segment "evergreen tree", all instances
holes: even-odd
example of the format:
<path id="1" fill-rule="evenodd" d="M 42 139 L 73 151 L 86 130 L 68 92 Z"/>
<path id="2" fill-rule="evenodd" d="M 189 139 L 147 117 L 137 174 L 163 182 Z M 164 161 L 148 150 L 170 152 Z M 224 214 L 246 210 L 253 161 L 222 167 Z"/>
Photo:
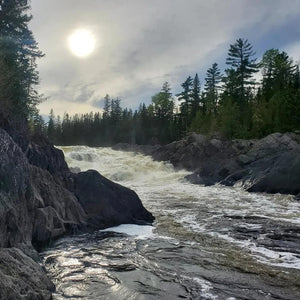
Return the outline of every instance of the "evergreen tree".
<path id="1" fill-rule="evenodd" d="M 20 1 L 16 0 L 0 0 L 0 64 L 1 70 L 0 101 L 1 105 L 0 112 L 0 117 L 9 119 L 20 120 L 17 122 L 23 122 L 31 116 L 36 120 L 38 115 L 36 106 L 40 99 L 35 87 L 38 83 L 38 73 L 36 69 L 36 59 L 43 56 L 39 49 L 31 31 L 27 26 L 32 17 L 28 12 L 29 8 L 28 1 L 24 0 Z M 5 85 L 5 89 L 1 88 Z"/>
<path id="2" fill-rule="evenodd" d="M 201 100 L 200 94 L 201 86 L 199 78 L 197 72 L 193 80 L 191 95 L 191 118 L 192 120 L 195 116 L 199 108 Z M 205 110 L 205 103 L 202 103 L 202 106 Z"/>
<path id="3" fill-rule="evenodd" d="M 54 142 L 55 130 L 55 125 L 54 123 L 55 117 L 53 109 L 52 108 L 49 115 L 49 119 L 47 129 L 47 135 L 50 141 Z"/>
<path id="4" fill-rule="evenodd" d="M 156 116 L 160 119 L 163 119 L 168 120 L 173 116 L 174 102 L 173 102 L 171 90 L 168 82 L 165 82 L 162 87 L 162 91 L 158 93 L 152 97 L 152 102 L 154 106 L 154 112 Z"/>
<path id="5" fill-rule="evenodd" d="M 226 60 L 226 64 L 230 66 L 231 71 L 227 71 L 227 80 L 234 80 L 237 87 L 237 93 L 238 99 L 232 99 L 239 103 L 239 105 L 243 105 L 248 100 L 246 96 L 246 87 L 256 84 L 255 83 L 252 78 L 254 73 L 258 72 L 256 61 L 253 57 L 256 53 L 251 49 L 253 48 L 247 39 L 242 39 L 240 38 L 236 40 L 235 44 L 231 44 L 228 53 L 228 57 Z"/>
<path id="6" fill-rule="evenodd" d="M 105 98 L 104 96 L 104 101 L 103 116 L 104 119 L 109 117 L 110 116 L 111 108 L 111 102 L 110 98 L 108 94 L 106 94 Z"/>
<path id="7" fill-rule="evenodd" d="M 214 63 L 211 68 L 208 69 L 206 74 L 205 83 L 205 96 L 209 112 L 213 112 L 216 114 L 217 110 L 218 98 L 218 93 L 219 85 L 222 79 L 221 71 L 219 70 L 218 65 L 217 63 Z"/>

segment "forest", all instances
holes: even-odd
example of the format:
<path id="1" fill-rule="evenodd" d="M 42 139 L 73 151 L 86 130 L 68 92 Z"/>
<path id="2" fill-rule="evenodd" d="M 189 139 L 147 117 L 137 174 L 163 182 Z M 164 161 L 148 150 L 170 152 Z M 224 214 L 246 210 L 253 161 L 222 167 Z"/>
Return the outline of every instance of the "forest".
<path id="1" fill-rule="evenodd" d="M 64 145 L 83 144 L 93 146 L 106 146 L 121 142 L 141 144 L 165 144 L 179 139 L 192 132 L 231 139 L 236 138 L 248 139 L 253 138 L 260 138 L 274 132 L 291 132 L 300 130 L 300 83 L 299 66 L 286 52 L 275 49 L 266 50 L 260 62 L 257 61 L 252 45 L 245 39 L 239 38 L 229 48 L 226 61 L 227 68 L 222 73 L 216 62 L 206 72 L 204 83 L 200 83 L 198 73 L 194 76 L 188 76 L 181 85 L 181 92 L 173 96 L 168 82 L 163 83 L 161 91 L 152 96 L 150 106 L 142 103 L 136 111 L 121 107 L 121 99 L 114 99 L 106 94 L 104 101 L 103 113 L 76 114 L 71 116 L 67 113 L 62 116 L 56 116 L 51 109 L 47 128 L 42 129 L 55 144 Z M 261 74 L 261 80 L 255 80 L 255 74 Z M 175 97 L 179 105 L 175 105 Z"/>
<path id="2" fill-rule="evenodd" d="M 62 116 L 58 116 L 51 110 L 47 124 L 39 114 L 38 105 L 43 100 L 43 96 L 39 94 L 36 87 L 40 81 L 36 61 L 44 55 L 39 49 L 28 24 L 32 17 L 28 12 L 29 6 L 26 1 L 1 1 L 0 3 L 0 104 L 0 126 L 26 132 L 47 135 L 52 142 L 58 145 L 84 144 L 92 146 L 106 146 L 121 142 L 141 144 L 165 144 L 182 138 L 191 132 L 227 138 L 259 138 L 274 132 L 291 132 L 300 130 L 300 83 L 299 66 L 286 52 L 275 49 L 269 49 L 263 54 L 262 59 L 258 61 L 253 47 L 247 39 L 239 38 L 228 49 L 226 62 L 227 68 L 222 72 L 217 63 L 213 63 L 206 73 L 204 82 L 200 83 L 198 74 L 187 77 L 181 85 L 181 92 L 173 96 L 169 82 L 163 83 L 160 91 L 153 95 L 150 104 L 141 103 L 137 110 L 122 108 L 120 99 L 105 95 L 103 113 L 76 114 L 71 116 L 67 112 Z M 257 74 L 261 74 L 261 79 L 257 80 Z"/>

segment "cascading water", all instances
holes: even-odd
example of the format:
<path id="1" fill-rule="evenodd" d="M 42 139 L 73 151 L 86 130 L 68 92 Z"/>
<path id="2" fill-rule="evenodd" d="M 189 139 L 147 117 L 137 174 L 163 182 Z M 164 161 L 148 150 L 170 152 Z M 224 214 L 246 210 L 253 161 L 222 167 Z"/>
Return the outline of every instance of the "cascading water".
<path id="1" fill-rule="evenodd" d="M 43 253 L 47 269 L 58 287 L 54 299 L 173 299 L 179 298 L 194 299 L 300 299 L 300 204 L 288 195 L 249 194 L 240 189 L 221 186 L 205 187 L 188 183 L 184 178 L 189 172 L 176 170 L 168 163 L 156 162 L 147 156 L 130 152 L 115 151 L 109 148 L 91 148 L 83 146 L 62 147 L 70 167 L 78 167 L 82 170 L 95 169 L 108 178 L 136 191 L 145 206 L 157 218 L 153 226 L 123 225 L 90 234 L 64 238 L 56 242 L 51 249 Z"/>

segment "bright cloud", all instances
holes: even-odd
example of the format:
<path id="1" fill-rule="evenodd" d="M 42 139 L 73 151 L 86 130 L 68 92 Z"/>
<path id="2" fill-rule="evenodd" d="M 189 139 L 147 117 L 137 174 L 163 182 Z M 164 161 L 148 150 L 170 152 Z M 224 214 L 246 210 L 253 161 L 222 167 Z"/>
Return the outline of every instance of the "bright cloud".
<path id="1" fill-rule="evenodd" d="M 283 39 L 279 40 L 275 33 L 283 26 L 294 28 L 299 19 L 300 2 L 296 0 L 287 2 L 283 0 L 212 0 L 208 1 L 194 0 L 132 0 L 128 1 L 120 0 L 103 1 L 82 0 L 32 0 L 32 12 L 34 16 L 31 27 L 42 50 L 46 53 L 46 57 L 40 60 L 39 65 L 41 80 L 40 91 L 51 99 L 41 105 L 40 109 L 43 114 L 48 114 L 51 107 L 59 114 L 72 109 L 82 112 L 88 109 L 97 110 L 105 94 L 121 98 L 123 106 L 136 107 L 142 101 L 149 103 L 151 96 L 159 90 L 164 81 L 169 81 L 175 93 L 188 75 L 194 75 L 197 71 L 202 79 L 207 69 L 214 61 L 223 66 L 229 44 L 234 42 L 236 38 L 243 37 L 248 38 L 261 55 L 260 51 L 274 47 L 282 49 L 288 44 L 296 43 L 297 32 L 287 31 Z M 67 39 L 71 32 L 79 27 L 90 31 L 96 39 L 96 47 L 94 52 L 84 60 L 72 56 L 68 48 Z M 265 46 L 262 41 L 270 41 Z"/>

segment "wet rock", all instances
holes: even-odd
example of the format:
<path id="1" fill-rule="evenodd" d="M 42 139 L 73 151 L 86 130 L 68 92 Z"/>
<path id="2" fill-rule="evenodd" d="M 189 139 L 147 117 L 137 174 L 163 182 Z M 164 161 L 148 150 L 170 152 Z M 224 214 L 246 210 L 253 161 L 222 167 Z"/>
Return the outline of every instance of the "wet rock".
<path id="1" fill-rule="evenodd" d="M 71 158 L 75 159 L 73 160 L 84 161 L 93 162 L 95 160 L 95 156 L 89 153 L 81 154 L 75 153 L 71 153 Z"/>
<path id="2" fill-rule="evenodd" d="M 44 269 L 31 258 L 23 253 L 20 249 L 14 248 L 0 248 L 0 299 L 11 300 L 16 300 L 27 299 L 29 300 L 52 299 L 52 293 L 55 289 L 54 285 L 48 278 Z"/>
<path id="3" fill-rule="evenodd" d="M 73 191 L 87 215 L 87 225 L 91 228 L 103 228 L 118 225 L 123 223 L 146 224 L 152 223 L 154 219 L 152 215 L 144 208 L 140 200 L 134 191 L 113 182 L 107 179 L 94 170 L 90 170 L 77 174 L 73 174 L 74 181 L 73 186 Z"/>

